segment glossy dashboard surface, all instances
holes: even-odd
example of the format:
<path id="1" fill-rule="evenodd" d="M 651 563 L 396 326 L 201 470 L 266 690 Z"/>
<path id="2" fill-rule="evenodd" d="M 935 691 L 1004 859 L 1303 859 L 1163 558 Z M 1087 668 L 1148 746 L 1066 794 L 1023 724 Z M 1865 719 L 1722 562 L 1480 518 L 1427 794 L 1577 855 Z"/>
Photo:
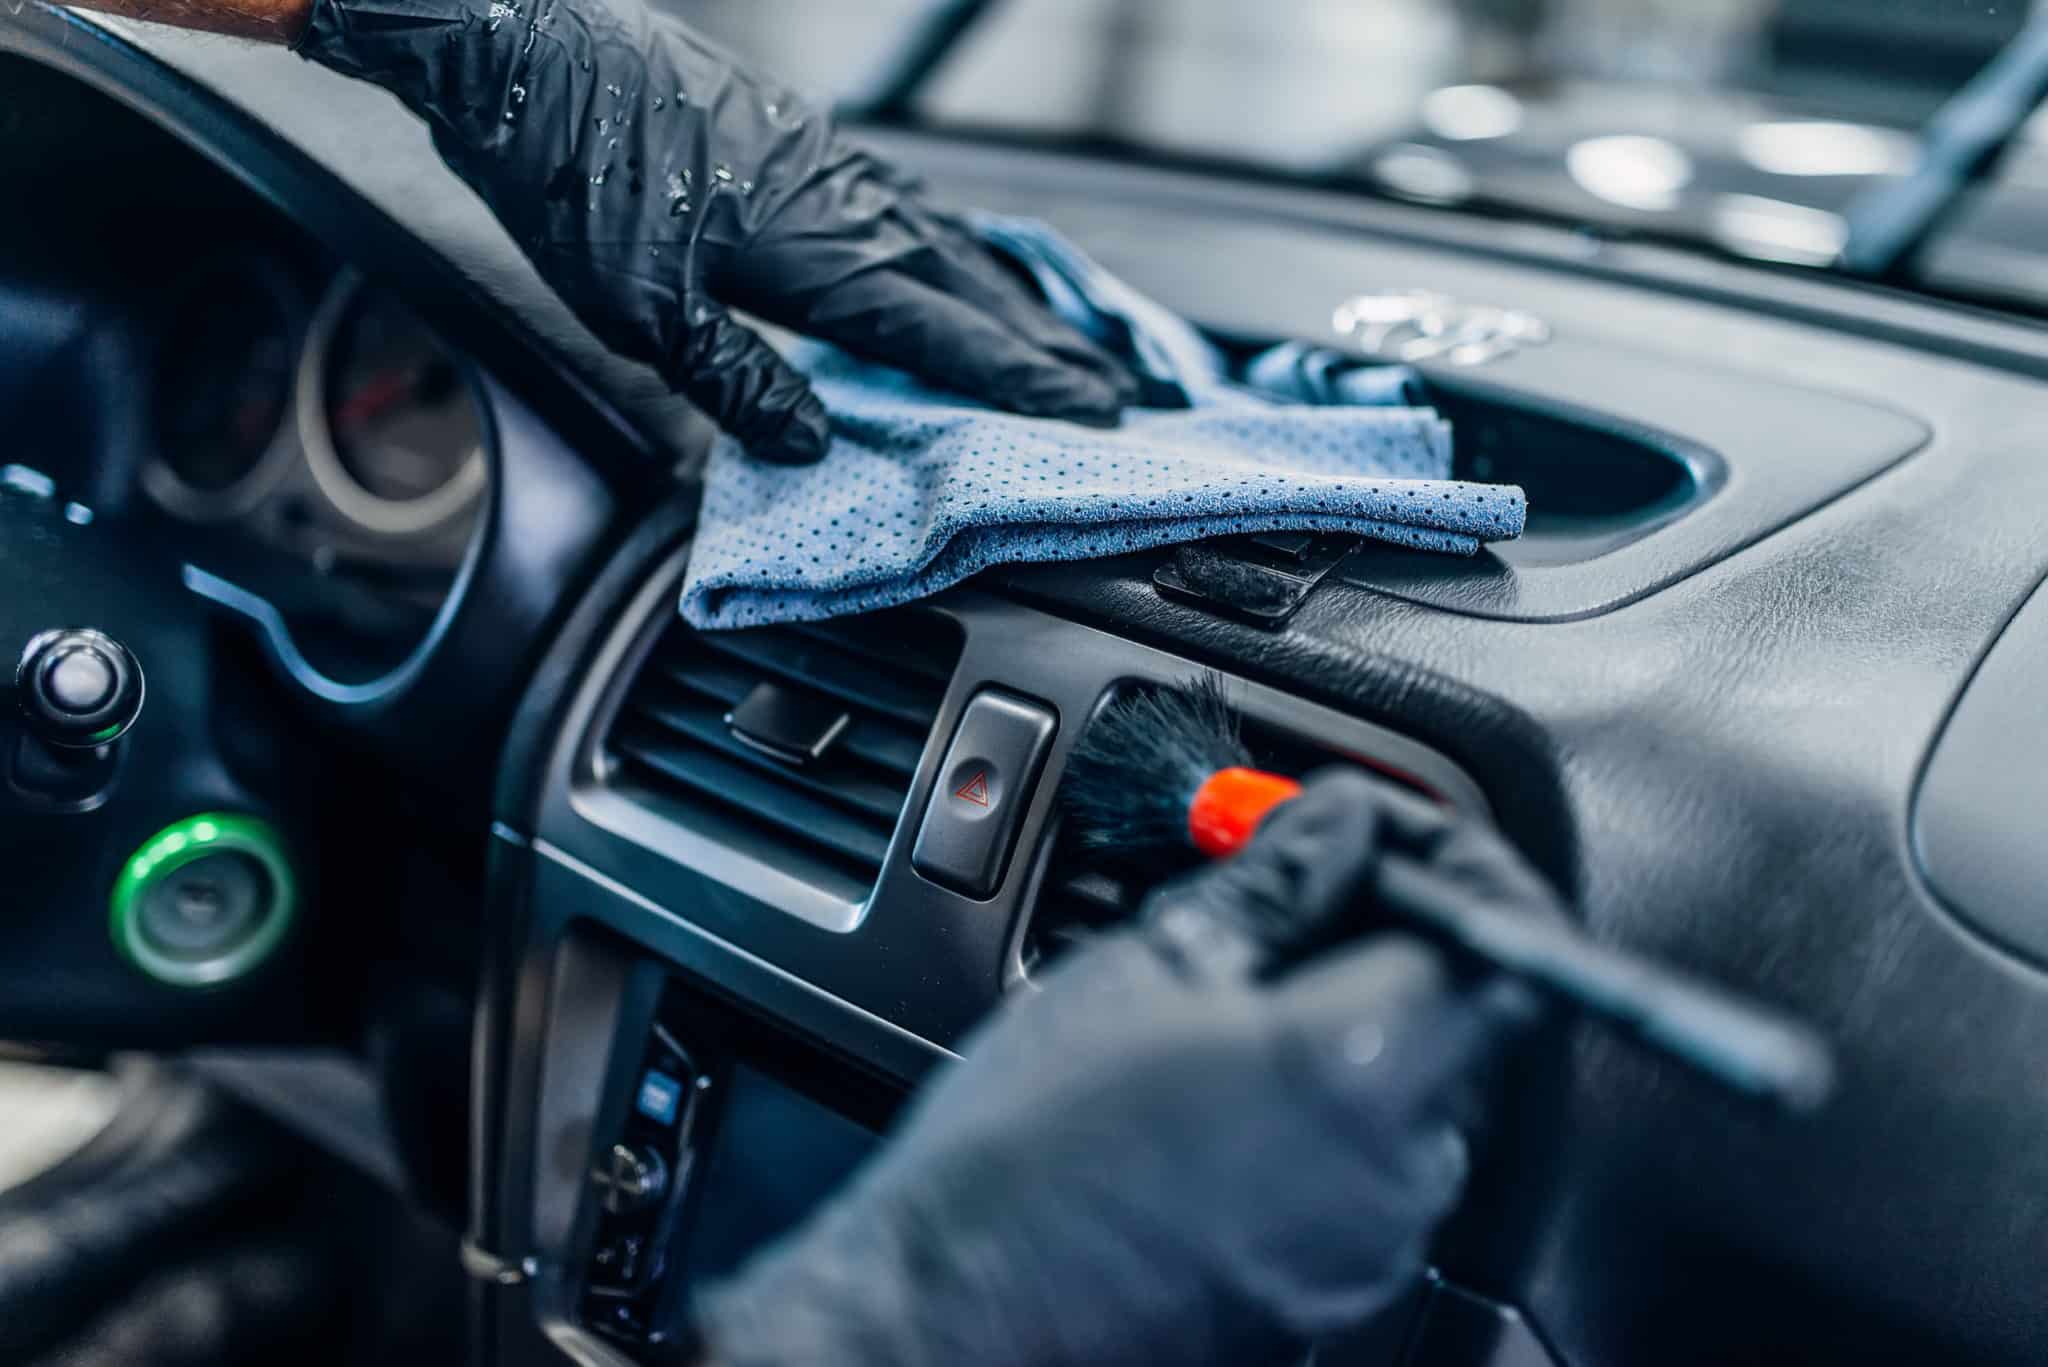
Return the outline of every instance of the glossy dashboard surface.
<path id="1" fill-rule="evenodd" d="M 1909 835 L 1910 797 L 1945 716 L 2002 626 L 2048 571 L 2048 471 L 2031 436 L 2048 418 L 2042 346 L 2027 330 L 1887 296 L 1619 250 L 1593 256 L 1538 233 L 1035 155 L 899 138 L 889 146 L 961 198 L 1030 204 L 1139 284 L 1237 336 L 1321 335 L 1334 301 L 1365 288 L 1432 287 L 1538 313 L 1581 363 L 1567 379 L 1509 359 L 1488 380 L 1539 399 L 1568 381 L 1573 403 L 1597 405 L 1600 355 L 1643 358 L 1680 389 L 1692 373 L 1782 396 L 1788 386 L 1834 397 L 1783 408 L 1724 488 L 1801 463 L 1836 400 L 1904 423 L 1890 458 L 1731 539 L 1716 555 L 1570 621 L 1514 621 L 1377 590 L 1363 570 L 1326 584 L 1277 635 L 1158 596 L 1152 559 L 998 573 L 976 587 L 1049 642 L 1082 631 L 1231 674 L 1431 745 L 1476 779 L 1498 820 L 1575 898 L 1596 934 L 1657 953 L 1806 1013 L 1840 1042 L 1845 1082 L 1837 1105 L 1800 1127 L 1770 1123 L 1591 1035 L 1529 1068 L 1473 1205 L 1443 1252 L 1463 1280 L 1521 1305 L 1566 1363 L 1822 1358 L 1885 1346 L 1922 1360 L 2033 1361 L 2048 1327 L 2034 1272 L 2048 1253 L 2048 1098 L 2037 1082 L 2048 1039 L 2048 985 L 1949 917 L 1920 879 Z M 489 1123 L 474 1236 L 510 1254 L 566 1238 L 575 1181 L 547 1147 L 594 1112 L 610 1026 L 575 1022 L 576 1004 L 618 989 L 576 926 L 668 959 L 822 1038 L 860 1069 L 914 1078 L 1004 987 L 1014 924 L 965 938 L 886 906 L 832 947 L 871 987 L 815 985 L 802 927 L 719 876 L 616 845 L 575 808 L 569 785 L 589 710 L 688 534 L 686 508 L 650 519 L 592 589 L 533 680 L 501 783 Z M 345 137 L 307 105 L 322 81 L 284 56 L 152 36 L 149 45 L 232 94 L 401 221 L 473 289 L 516 317 L 658 452 L 686 459 L 692 428 L 638 376 L 596 353 L 465 195 L 442 181 L 421 130 L 365 92 L 332 92 L 363 118 Z M 1683 395 L 1637 383 L 1615 407 L 1684 436 Z M 502 1302 L 507 1350 L 549 1295 L 545 1279 Z"/>

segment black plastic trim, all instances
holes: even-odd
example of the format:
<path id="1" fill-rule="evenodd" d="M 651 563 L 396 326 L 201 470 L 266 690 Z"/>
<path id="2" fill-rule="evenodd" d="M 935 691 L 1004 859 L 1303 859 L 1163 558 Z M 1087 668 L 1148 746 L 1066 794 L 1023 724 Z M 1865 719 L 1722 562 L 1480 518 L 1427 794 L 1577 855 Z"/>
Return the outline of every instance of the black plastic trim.
<path id="1" fill-rule="evenodd" d="M 600 741 L 647 651 L 672 622 L 688 547 L 678 546 L 644 580 L 611 637 L 587 666 L 540 785 L 545 793 L 534 834 L 556 850 L 664 907 L 676 909 L 697 926 L 935 1044 L 950 1044 L 1023 977 L 1019 927 L 1035 890 L 1037 853 L 1055 823 L 1055 793 L 1080 720 L 1120 683 L 1187 681 L 1204 671 L 1199 664 L 969 589 L 942 594 L 929 605 L 960 624 L 966 643 L 873 891 L 863 900 L 795 864 L 778 850 L 638 805 L 608 782 Z M 1064 720 L 1020 830 L 1017 856 L 992 899 L 971 899 L 929 882 L 912 869 L 908 850 L 935 783 L 938 755 L 971 697 L 986 686 L 1041 699 Z M 1441 754 L 1396 732 L 1240 679 L 1228 679 L 1230 695 L 1247 717 L 1406 774 L 1462 809 L 1485 815 L 1489 807 L 1476 781 Z"/>

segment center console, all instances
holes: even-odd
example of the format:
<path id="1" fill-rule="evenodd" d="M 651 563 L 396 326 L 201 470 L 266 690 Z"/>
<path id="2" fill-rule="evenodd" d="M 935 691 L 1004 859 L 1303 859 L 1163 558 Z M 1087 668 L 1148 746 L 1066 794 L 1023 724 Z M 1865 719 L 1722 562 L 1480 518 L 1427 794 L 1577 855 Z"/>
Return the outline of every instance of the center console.
<path id="1" fill-rule="evenodd" d="M 593 1164 L 572 1247 L 582 1250 L 580 1316 L 587 1327 L 628 1348 L 663 1340 L 683 1316 L 690 1288 L 732 1273 L 755 1251 L 799 1222 L 830 1195 L 875 1148 L 902 1095 L 897 1086 L 850 1077 L 817 1050 L 738 1011 L 687 980 L 672 978 L 662 990 L 636 1054 L 629 1031 L 619 1052 L 618 1091 L 595 1138 Z"/>

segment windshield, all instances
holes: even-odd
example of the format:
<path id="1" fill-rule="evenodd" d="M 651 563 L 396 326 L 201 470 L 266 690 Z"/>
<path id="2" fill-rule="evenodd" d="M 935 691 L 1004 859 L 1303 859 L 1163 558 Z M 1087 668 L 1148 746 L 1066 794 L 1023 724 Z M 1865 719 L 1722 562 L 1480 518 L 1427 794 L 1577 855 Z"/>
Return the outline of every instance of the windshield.
<path id="1" fill-rule="evenodd" d="M 1534 215 L 1609 232 L 1653 236 L 1774 263 L 1837 269 L 1859 207 L 1922 166 L 1927 122 L 2025 30 L 2030 14 L 2025 0 L 983 0 L 668 0 L 679 12 L 798 85 L 922 126 L 1003 134 L 1126 154 L 1234 165 L 1311 182 L 1455 208 Z M 1922 288 L 2031 308 L 2048 307 L 2048 121 L 2023 119 L 2037 91 L 2013 114 L 2011 146 L 1979 185 L 1961 176 L 1907 259 L 1870 272 Z"/>

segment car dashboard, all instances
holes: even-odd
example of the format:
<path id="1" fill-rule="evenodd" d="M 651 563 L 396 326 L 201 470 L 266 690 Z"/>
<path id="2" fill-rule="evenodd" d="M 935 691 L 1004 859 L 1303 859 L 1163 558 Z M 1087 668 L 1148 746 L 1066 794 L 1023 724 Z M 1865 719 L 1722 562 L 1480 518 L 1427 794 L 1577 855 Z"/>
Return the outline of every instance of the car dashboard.
<path id="1" fill-rule="evenodd" d="M 2014 684 L 2045 638 L 2047 468 L 2029 435 L 2048 411 L 2048 347 L 2032 327 L 1879 290 L 1324 194 L 882 129 L 871 138 L 956 199 L 1046 216 L 1112 268 L 1234 344 L 1329 336 L 1345 301 L 1423 289 L 1540 318 L 1544 342 L 1421 366 L 1458 439 L 1459 474 L 1527 488 L 1529 535 L 1466 562 L 1327 538 L 1262 538 L 1078 564 L 1004 567 L 892 614 L 733 633 L 693 632 L 675 613 L 708 429 L 650 373 L 608 354 L 554 298 L 398 106 L 279 53 L 30 8 L 0 31 L 0 78 L 40 94 L 0 114 L 43 195 L 78 198 L 80 228 L 15 257 L 7 317 L 97 320 L 18 336 L 83 399 L 18 428 L 11 513 L 37 527 L 35 622 L 64 610 L 134 636 L 138 657 L 223 661 L 161 672 L 176 737 L 137 735 L 122 786 L 97 810 L 36 818 L 68 860 L 24 886 L 15 955 L 63 953 L 69 978 L 0 986 L 0 1027 L 32 1039 L 77 1029 L 134 1040 L 264 1033 L 320 976 L 319 946 L 392 929 L 318 886 L 303 948 L 205 995 L 136 980 L 93 919 L 120 857 L 176 811 L 254 808 L 333 869 L 361 858 L 394 796 L 482 859 L 476 905 L 436 914 L 479 964 L 465 1222 L 474 1351 L 484 1363 L 629 1362 L 672 1325 L 690 1281 L 719 1274 L 823 1199 L 983 1016 L 1143 896 L 1063 841 L 1055 789 L 1088 718 L 1117 692 L 1220 674 L 1261 761 L 1288 772 L 1358 762 L 1504 831 L 1567 895 L 1590 931 L 1802 1015 L 1837 1046 L 1840 1093 L 1815 1117 L 1768 1116 L 1592 1031 L 1561 1031 L 1516 1066 L 1468 1199 L 1411 1299 L 1313 1358 L 1321 1366 L 1816 1360 L 2035 1361 L 2048 1325 L 2032 1272 L 2046 1253 L 2048 929 L 2027 802 L 2042 795 L 2038 709 Z M 796 697 L 850 738 L 815 765 L 776 752 L 807 741 L 741 711 Z M 337 748 L 375 765 L 366 798 L 343 817 L 294 795 Z M 234 760 L 228 732 L 267 720 L 322 748 L 300 763 Z M 81 155 L 98 142 L 154 149 L 140 186 L 38 154 Z M 232 661 L 243 717 L 214 720 Z M 0 417 L 37 397 L 0 376 Z"/>

